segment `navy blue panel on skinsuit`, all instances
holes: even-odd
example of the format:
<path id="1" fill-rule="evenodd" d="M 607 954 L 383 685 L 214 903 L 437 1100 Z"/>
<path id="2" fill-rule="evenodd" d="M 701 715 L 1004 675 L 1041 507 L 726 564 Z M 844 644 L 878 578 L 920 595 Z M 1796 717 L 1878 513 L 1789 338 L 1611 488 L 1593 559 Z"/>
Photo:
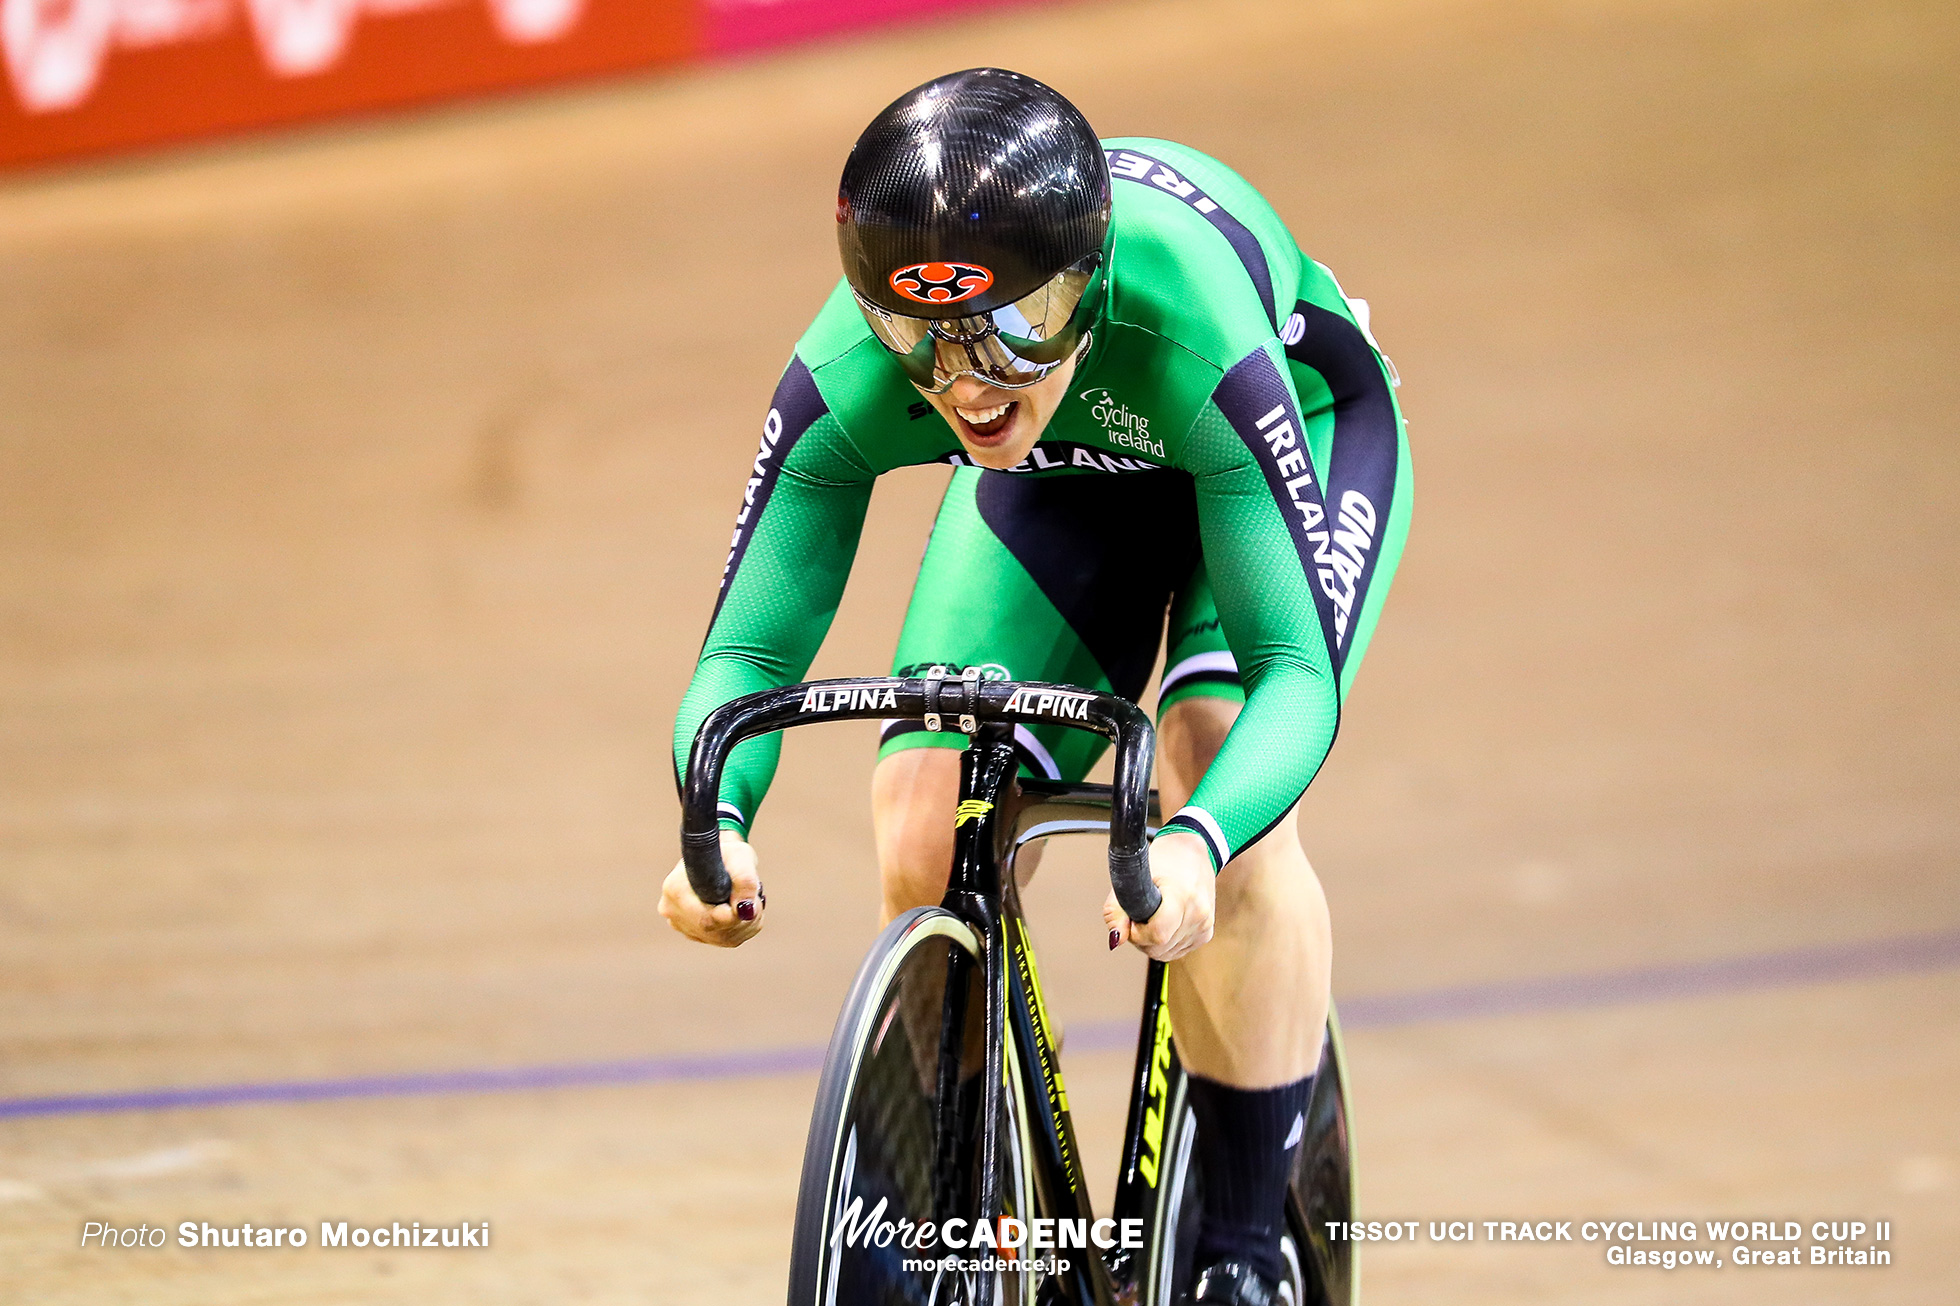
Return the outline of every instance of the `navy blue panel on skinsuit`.
<path id="1" fill-rule="evenodd" d="M 1316 538 L 1315 562 L 1320 584 L 1335 608 L 1334 665 L 1338 676 L 1345 662 L 1349 631 L 1363 608 L 1379 554 L 1379 539 L 1393 502 L 1399 454 L 1398 425 L 1389 383 L 1373 347 L 1355 323 L 1337 313 L 1301 300 L 1283 336 L 1286 358 L 1321 375 L 1332 394 L 1335 425 L 1324 495 L 1332 519 Z"/>
<path id="2" fill-rule="evenodd" d="M 1165 613 L 1173 591 L 1190 576 L 1200 557 L 1194 488 L 1190 474 L 1164 469 L 1150 474 L 1119 477 L 1018 477 L 988 470 L 980 475 L 975 502 L 982 519 L 1068 623 L 1103 670 L 1115 692 L 1133 700 L 1142 696 L 1161 643 Z"/>
<path id="3" fill-rule="evenodd" d="M 1257 349 L 1226 373 L 1211 398 L 1247 447 L 1263 473 L 1296 550 L 1313 597 L 1332 662 L 1338 668 L 1337 612 L 1332 597 L 1320 581 L 1316 539 L 1325 541 L 1327 526 L 1325 503 L 1307 449 L 1301 414 L 1276 365 L 1264 349 Z"/>
<path id="4" fill-rule="evenodd" d="M 1228 211 L 1189 180 L 1161 160 L 1133 149 L 1106 150 L 1113 178 L 1152 186 L 1179 199 L 1200 213 L 1225 236 L 1257 288 L 1269 320 L 1278 328 L 1273 280 L 1263 250 L 1254 234 Z"/>
<path id="5" fill-rule="evenodd" d="M 738 514 L 709 631 L 719 613 L 785 463 L 799 438 L 829 410 L 802 359 L 793 358 L 778 384 L 764 426 L 762 438 L 744 492 L 743 506 Z"/>

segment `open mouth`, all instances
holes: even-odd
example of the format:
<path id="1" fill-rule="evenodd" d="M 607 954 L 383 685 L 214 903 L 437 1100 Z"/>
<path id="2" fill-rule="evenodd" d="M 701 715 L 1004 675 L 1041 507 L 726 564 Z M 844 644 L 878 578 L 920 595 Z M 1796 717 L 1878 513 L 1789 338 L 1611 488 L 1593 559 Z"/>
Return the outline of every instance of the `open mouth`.
<path id="1" fill-rule="evenodd" d="M 1011 401 L 997 406 L 973 409 L 958 407 L 954 410 L 966 427 L 969 433 L 977 442 L 987 443 L 1004 434 L 1013 421 L 1019 401 Z"/>

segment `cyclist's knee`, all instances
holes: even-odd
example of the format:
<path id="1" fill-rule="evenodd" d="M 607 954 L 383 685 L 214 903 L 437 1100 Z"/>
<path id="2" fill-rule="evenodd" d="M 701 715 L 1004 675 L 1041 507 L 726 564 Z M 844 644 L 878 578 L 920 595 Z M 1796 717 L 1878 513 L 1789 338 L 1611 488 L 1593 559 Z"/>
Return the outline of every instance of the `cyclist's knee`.
<path id="1" fill-rule="evenodd" d="M 1295 937 L 1303 945 L 1318 952 L 1326 947 L 1332 935 L 1329 911 L 1323 888 L 1298 839 L 1295 812 L 1290 812 L 1269 833 L 1237 855 L 1219 878 L 1217 904 L 1218 926 L 1220 933 L 1277 929 Z"/>
<path id="2" fill-rule="evenodd" d="M 1159 727 L 1161 766 L 1158 782 L 1166 815 L 1186 802 L 1209 766 L 1215 758 L 1242 706 L 1234 700 L 1202 695 L 1180 699 L 1163 713 Z"/>
<path id="3" fill-rule="evenodd" d="M 959 752 L 947 748 L 913 748 L 894 753 L 878 762 L 873 778 L 873 813 L 886 920 L 911 907 L 938 903 L 945 892 L 953 845 L 953 811 L 958 794 Z"/>

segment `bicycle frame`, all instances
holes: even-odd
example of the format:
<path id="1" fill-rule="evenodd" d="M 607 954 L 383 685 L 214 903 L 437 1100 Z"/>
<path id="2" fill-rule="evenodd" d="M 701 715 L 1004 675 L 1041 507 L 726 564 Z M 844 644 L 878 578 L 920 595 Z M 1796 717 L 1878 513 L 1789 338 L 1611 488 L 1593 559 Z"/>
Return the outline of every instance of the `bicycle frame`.
<path id="1" fill-rule="evenodd" d="M 1049 1022 L 1014 870 L 1018 854 L 1029 844 L 1060 834 L 1109 832 L 1115 795 L 1109 786 L 1015 780 L 1015 752 L 996 727 L 984 727 L 963 755 L 953 865 L 943 907 L 963 918 L 987 939 L 990 1058 L 1006 1048 L 994 1031 L 994 1012 L 1003 1018 L 1029 1108 L 1030 1164 L 1039 1213 L 1120 1231 L 1126 1219 L 1153 1228 L 1170 1090 L 1181 1071 L 1170 1035 L 1163 963 L 1150 962 L 1115 1204 L 1108 1226 L 1098 1226 L 1077 1150 L 1054 1030 Z M 1140 1278 L 1154 1261 L 1146 1248 L 1124 1248 L 1119 1244 L 1105 1254 L 1071 1257 L 1056 1300 L 1101 1306 L 1136 1300 Z M 1004 1082 L 990 1059 L 986 1083 Z M 1153 795 L 1147 829 L 1153 834 L 1157 821 Z M 997 1137 L 992 1117 L 985 1137 Z M 988 1098 L 989 1111 L 996 1109 L 996 1093 Z M 995 1173 L 988 1157 L 982 1174 Z"/>

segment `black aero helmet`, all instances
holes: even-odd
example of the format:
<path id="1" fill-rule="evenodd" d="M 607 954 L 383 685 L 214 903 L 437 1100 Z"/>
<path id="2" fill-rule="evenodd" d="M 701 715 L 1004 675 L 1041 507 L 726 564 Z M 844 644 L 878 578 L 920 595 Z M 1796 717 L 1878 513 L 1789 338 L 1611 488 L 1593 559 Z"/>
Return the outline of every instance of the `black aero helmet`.
<path id="1" fill-rule="evenodd" d="M 1077 347 L 1098 310 L 1108 253 L 1112 186 L 1103 148 L 1083 115 L 1062 96 L 1030 76 L 984 67 L 943 76 L 910 91 L 880 113 L 857 140 L 843 171 L 836 214 L 844 271 L 874 332 L 921 388 L 942 392 L 963 372 L 1008 389 L 1034 384 Z"/>

